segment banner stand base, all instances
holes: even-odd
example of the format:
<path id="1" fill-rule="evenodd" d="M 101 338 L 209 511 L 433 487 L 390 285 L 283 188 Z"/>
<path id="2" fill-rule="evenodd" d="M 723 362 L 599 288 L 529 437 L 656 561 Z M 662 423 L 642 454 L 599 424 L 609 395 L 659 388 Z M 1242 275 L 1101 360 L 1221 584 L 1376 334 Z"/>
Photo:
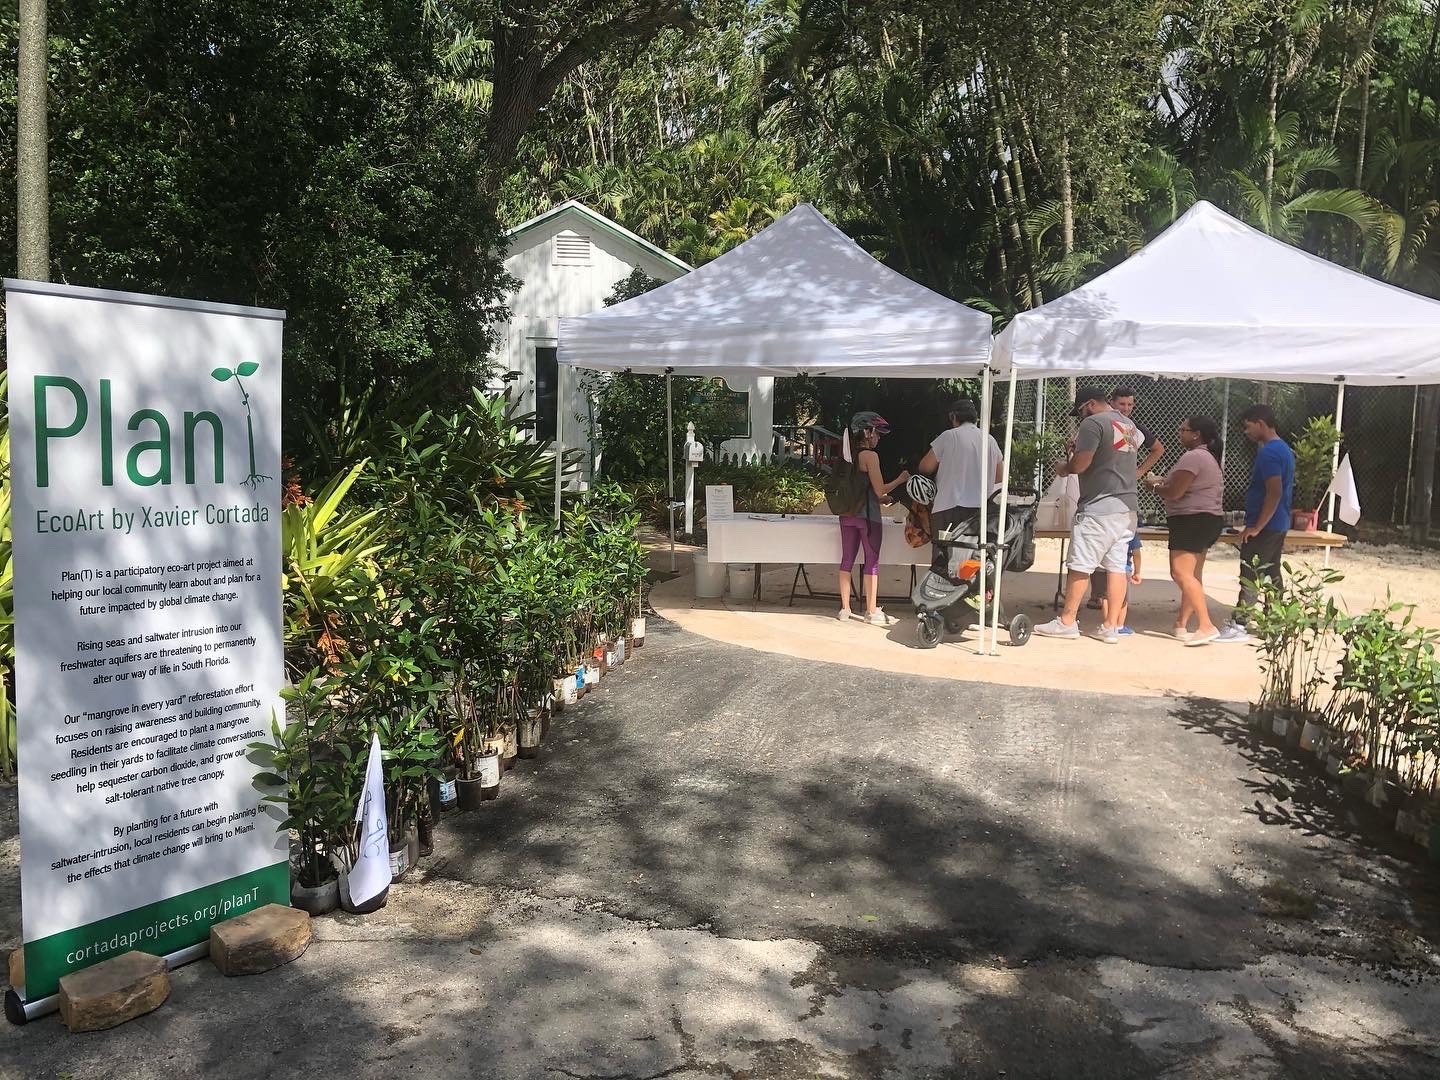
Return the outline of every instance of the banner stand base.
<path id="1" fill-rule="evenodd" d="M 21 995 L 22 988 L 9 988 L 4 997 L 4 1010 L 6 1018 L 12 1025 L 21 1026 L 27 1023 L 32 1017 L 29 1013 Z M 37 1010 L 44 1002 L 44 998 L 42 1001 L 33 1003 Z M 57 994 L 51 1000 L 59 999 Z M 34 1015 L 42 1015 L 38 1010 Z M 53 1007 L 58 1007 L 58 1003 Z"/>
<path id="2" fill-rule="evenodd" d="M 7 990 L 4 1000 L 4 1009 L 6 1017 L 12 1025 L 22 1026 L 30 1021 L 59 1010 L 59 993 L 27 1002 L 22 997 L 24 987 Z M 208 940 L 165 955 L 166 966 L 171 970 L 188 963 L 209 956 L 210 945 Z"/>

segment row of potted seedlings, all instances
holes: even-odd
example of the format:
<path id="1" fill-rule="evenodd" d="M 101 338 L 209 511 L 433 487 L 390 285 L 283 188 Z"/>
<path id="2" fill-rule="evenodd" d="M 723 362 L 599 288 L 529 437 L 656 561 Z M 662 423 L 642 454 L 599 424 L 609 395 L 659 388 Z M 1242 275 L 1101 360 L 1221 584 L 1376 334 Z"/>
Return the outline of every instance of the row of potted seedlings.
<path id="1" fill-rule="evenodd" d="M 1342 577 L 1332 570 L 1286 567 L 1285 585 L 1267 584 L 1247 621 L 1261 645 L 1262 693 L 1250 707 L 1250 726 L 1290 750 L 1308 756 L 1314 766 L 1336 781 L 1347 794 L 1371 807 L 1384 823 L 1440 861 L 1440 664 L 1435 657 L 1440 635 L 1415 623 L 1413 609 L 1397 604 L 1351 616 L 1340 609 L 1328 592 Z"/>
<path id="2" fill-rule="evenodd" d="M 385 793 L 392 881 L 401 881 L 433 847 L 433 828 L 441 813 L 471 810 L 499 797 L 503 776 L 521 759 L 538 758 L 554 717 L 577 706 L 607 677 L 632 660 L 645 641 L 645 616 L 629 616 L 625 633 L 599 633 L 566 651 L 563 667 L 546 669 L 546 680 L 517 677 L 502 686 L 483 710 L 455 686 L 444 696 L 456 710 L 447 717 L 421 711 L 396 721 L 379 720 L 377 730 L 384 756 Z M 358 857 L 358 839 L 351 828 L 364 762 L 360 743 L 324 739 L 336 718 L 335 704 L 344 690 L 313 672 L 285 692 L 294 720 L 275 732 L 275 742 L 252 746 L 268 760 L 260 783 L 280 788 L 265 797 L 287 813 L 281 827 L 291 833 L 294 856 L 292 903 L 316 915 L 340 908 L 358 912 L 343 893 L 344 874 Z M 372 911 L 383 904 L 383 898 L 363 909 Z"/>
<path id="3" fill-rule="evenodd" d="M 520 758 L 538 755 L 553 717 L 577 705 L 607 674 L 626 663 L 645 642 L 644 591 L 649 560 L 637 539 L 633 500 L 616 491 L 597 491 L 568 509 L 562 531 L 530 519 L 521 505 L 487 507 L 470 516 L 432 519 L 434 526 L 396 543 L 390 556 L 357 561 L 360 577 L 331 591 L 337 600 L 309 618 L 308 652 L 294 651 L 312 665 L 285 690 L 286 716 L 273 722 L 272 738 L 249 747 L 261 770 L 257 781 L 292 842 L 292 902 L 314 913 L 352 906 L 343 892 L 348 870 L 359 856 L 355 820 L 372 732 L 381 746 L 393 881 L 402 879 L 433 844 L 433 827 L 441 812 L 474 809 L 499 796 L 503 774 Z"/>

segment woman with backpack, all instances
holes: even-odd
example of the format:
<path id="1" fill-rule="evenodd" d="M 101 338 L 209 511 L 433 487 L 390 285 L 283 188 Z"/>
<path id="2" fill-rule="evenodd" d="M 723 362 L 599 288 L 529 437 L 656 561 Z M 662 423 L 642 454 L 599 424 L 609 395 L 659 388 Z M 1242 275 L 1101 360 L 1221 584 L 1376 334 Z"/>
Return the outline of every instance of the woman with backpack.
<path id="1" fill-rule="evenodd" d="M 842 546 L 842 555 L 839 572 L 840 620 L 847 621 L 854 616 L 850 608 L 851 574 L 857 553 L 863 546 L 864 554 L 862 572 L 866 609 L 864 622 L 887 627 L 898 621 L 877 607 L 879 560 L 882 538 L 881 499 L 909 480 L 909 472 L 903 471 L 892 481 L 884 481 L 876 448 L 881 437 L 891 431 L 888 422 L 877 413 L 867 411 L 855 414 L 845 435 L 844 453 L 846 474 L 843 484 L 847 492 L 840 507 L 832 506 L 839 516 Z M 857 451 L 852 462 L 850 440 L 853 433 Z"/>

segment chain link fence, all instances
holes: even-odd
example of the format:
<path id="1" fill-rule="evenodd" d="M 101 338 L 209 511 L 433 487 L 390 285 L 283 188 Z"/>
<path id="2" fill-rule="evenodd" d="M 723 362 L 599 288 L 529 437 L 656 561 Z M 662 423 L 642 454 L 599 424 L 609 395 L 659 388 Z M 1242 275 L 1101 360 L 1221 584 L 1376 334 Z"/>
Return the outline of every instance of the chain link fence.
<path id="1" fill-rule="evenodd" d="M 1131 388 L 1137 397 L 1133 419 L 1163 443 L 1166 450 L 1154 469 L 1164 474 L 1180 454 L 1178 431 L 1182 421 L 1193 415 L 1210 416 L 1221 428 L 1226 511 L 1242 509 L 1254 454 L 1239 419 L 1249 404 L 1265 400 L 1275 409 L 1281 435 L 1290 440 L 1313 416 L 1335 417 L 1337 392 L 1336 385 L 1261 383 L 1239 380 L 1181 380 L 1134 376 L 1079 382 L 1079 386 L 1098 385 L 1108 393 L 1119 387 Z M 1418 389 L 1411 387 L 1348 387 L 1344 397 L 1342 454 L 1349 452 L 1362 506 L 1362 526 L 1399 528 L 1406 525 L 1415 463 Z M 1053 465 L 1075 427 L 1069 415 L 1076 383 L 1063 379 L 1025 381 L 1017 384 L 1012 482 L 1018 483 L 1033 470 L 1037 486 L 1042 492 L 1053 481 Z M 1141 521 L 1162 524 L 1165 516 L 1160 499 L 1142 487 L 1140 493 Z M 995 395 L 992 429 L 1003 445 L 1007 386 L 999 384 Z"/>

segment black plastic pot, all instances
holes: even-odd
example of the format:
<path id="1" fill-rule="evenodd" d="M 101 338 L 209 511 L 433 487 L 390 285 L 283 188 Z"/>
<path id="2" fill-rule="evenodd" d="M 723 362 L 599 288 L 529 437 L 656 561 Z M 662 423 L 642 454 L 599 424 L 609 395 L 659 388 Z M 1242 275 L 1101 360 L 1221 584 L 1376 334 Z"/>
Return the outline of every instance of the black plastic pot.
<path id="1" fill-rule="evenodd" d="M 476 809 L 485 798 L 482 794 L 481 781 L 478 776 L 472 779 L 457 778 L 456 783 L 458 797 L 457 801 L 459 809 L 463 811 Z"/>
<path id="2" fill-rule="evenodd" d="M 335 910 L 339 905 L 339 886 L 338 879 L 333 879 L 319 886 L 309 887 L 301 885 L 298 881 L 292 884 L 290 896 L 292 905 L 313 915 L 325 914 Z"/>

